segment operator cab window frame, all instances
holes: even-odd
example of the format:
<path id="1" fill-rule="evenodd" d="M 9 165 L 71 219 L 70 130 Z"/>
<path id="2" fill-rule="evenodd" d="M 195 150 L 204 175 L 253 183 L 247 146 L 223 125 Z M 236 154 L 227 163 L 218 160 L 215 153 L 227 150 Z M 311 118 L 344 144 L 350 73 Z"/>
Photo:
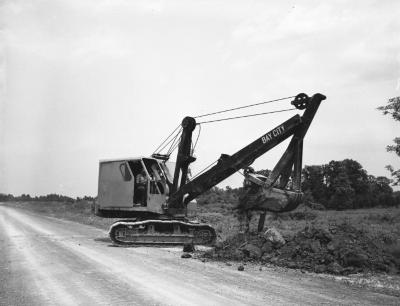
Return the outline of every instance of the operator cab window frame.
<path id="1" fill-rule="evenodd" d="M 165 190 L 166 180 L 165 175 L 157 160 L 148 158 L 143 158 L 142 160 L 150 179 L 150 193 L 153 194 L 158 194 L 162 195 L 165 194 Z"/>

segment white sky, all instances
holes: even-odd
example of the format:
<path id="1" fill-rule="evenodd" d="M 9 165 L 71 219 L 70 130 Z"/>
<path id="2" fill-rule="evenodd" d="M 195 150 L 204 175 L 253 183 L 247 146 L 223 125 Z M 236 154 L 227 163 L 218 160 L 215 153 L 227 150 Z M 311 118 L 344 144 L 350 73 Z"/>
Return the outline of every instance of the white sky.
<path id="1" fill-rule="evenodd" d="M 329 97 L 323 103 L 305 139 L 304 164 L 309 165 L 350 158 L 358 160 L 370 174 L 390 176 L 383 166 L 390 164 L 400 168 L 400 159 L 384 150 L 400 132 L 399 124 L 377 111 L 376 107 L 386 103 L 388 98 L 400 95 L 400 1 L 173 1 L 71 0 L 1 1 L 0 123 L 0 192 L 17 194 L 26 193 L 33 195 L 57 193 L 73 196 L 97 195 L 98 159 L 149 155 L 184 117 L 306 92 L 310 95 L 319 91 Z M 203 126 L 196 154 L 199 160 L 192 167 L 196 173 L 224 153 L 231 154 L 290 117 L 293 113 L 238 120 Z M 284 148 L 273 150 L 255 162 L 255 169 L 272 168 Z M 239 186 L 243 178 L 237 174 L 221 185 Z M 272 107 L 258 107 L 254 112 L 290 107 L 288 101 Z"/>

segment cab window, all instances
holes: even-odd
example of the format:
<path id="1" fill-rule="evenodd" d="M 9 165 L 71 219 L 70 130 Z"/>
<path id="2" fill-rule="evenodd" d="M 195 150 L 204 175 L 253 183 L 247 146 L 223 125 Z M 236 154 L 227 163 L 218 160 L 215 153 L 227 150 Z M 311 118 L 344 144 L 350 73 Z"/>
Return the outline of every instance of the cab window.
<path id="1" fill-rule="evenodd" d="M 128 165 L 125 161 L 124 163 L 120 164 L 120 170 L 122 177 L 124 181 L 130 181 L 132 178 Z"/>

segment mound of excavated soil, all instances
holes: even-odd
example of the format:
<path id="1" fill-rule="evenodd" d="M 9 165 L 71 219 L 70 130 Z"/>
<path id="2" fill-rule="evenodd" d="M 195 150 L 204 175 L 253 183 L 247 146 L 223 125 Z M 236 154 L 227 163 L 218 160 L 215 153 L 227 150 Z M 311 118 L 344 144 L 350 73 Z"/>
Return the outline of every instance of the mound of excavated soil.
<path id="1" fill-rule="evenodd" d="M 365 233 L 347 224 L 343 224 L 328 230 L 311 227 L 307 227 L 293 236 L 284 239 L 277 230 L 273 228 L 268 230 L 263 234 L 244 236 L 239 235 L 221 243 L 210 253 L 204 255 L 215 259 L 247 261 L 257 261 L 267 264 L 273 264 L 285 267 L 302 269 L 319 273 L 346 274 L 361 272 L 381 271 L 395 273 L 400 273 L 400 258 L 392 254 L 382 241 L 368 237 Z"/>

